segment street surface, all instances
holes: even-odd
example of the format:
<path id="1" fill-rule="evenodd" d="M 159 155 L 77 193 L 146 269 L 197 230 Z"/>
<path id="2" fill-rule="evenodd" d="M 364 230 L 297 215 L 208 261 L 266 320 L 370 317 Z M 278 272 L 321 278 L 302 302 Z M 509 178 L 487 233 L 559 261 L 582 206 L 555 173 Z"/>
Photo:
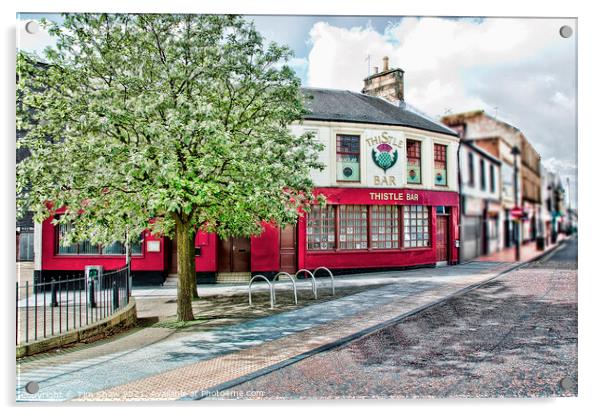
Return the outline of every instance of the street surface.
<path id="1" fill-rule="evenodd" d="M 319 354 L 224 391 L 210 398 L 226 399 L 363 398 L 460 397 L 544 397 L 577 395 L 577 241 L 573 238 L 553 253 L 534 263 L 511 272 L 467 293 L 430 308 L 399 323 L 336 349 Z"/>
<path id="2" fill-rule="evenodd" d="M 22 400 L 123 399 L 181 399 L 205 389 L 256 371 L 357 332 L 401 315 L 471 285 L 491 278 L 513 264 L 475 262 L 451 267 L 431 268 L 388 272 L 388 284 L 382 285 L 383 275 L 356 277 L 356 284 L 363 279 L 366 285 L 362 291 L 323 302 L 311 301 L 302 307 L 290 310 L 290 300 L 279 293 L 276 312 L 267 316 L 211 328 L 196 326 L 178 330 L 153 327 L 139 330 L 110 342 L 55 356 L 51 354 L 19 362 L 17 366 L 17 399 Z M 246 295 L 238 297 L 236 313 L 253 315 L 257 309 L 270 309 L 265 300 L 254 307 L 248 306 Z M 25 391 L 25 385 L 31 381 L 37 382 L 40 388 L 38 393 L 31 395 Z M 323 281 L 320 298 L 328 298 L 328 285 Z M 370 278 L 374 278 L 381 284 L 375 288 Z M 163 298 L 163 302 L 173 302 L 173 299 Z"/>

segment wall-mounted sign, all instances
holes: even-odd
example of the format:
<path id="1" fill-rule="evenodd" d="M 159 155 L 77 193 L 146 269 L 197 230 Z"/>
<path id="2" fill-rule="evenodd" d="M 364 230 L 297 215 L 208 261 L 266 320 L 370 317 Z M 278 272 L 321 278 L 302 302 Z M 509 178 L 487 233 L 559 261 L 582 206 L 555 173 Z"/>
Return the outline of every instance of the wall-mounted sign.
<path id="1" fill-rule="evenodd" d="M 160 241 L 156 240 L 154 241 L 147 241 L 147 252 L 160 252 Z"/>
<path id="2" fill-rule="evenodd" d="M 398 157 L 398 151 L 390 145 L 386 143 L 382 143 L 372 149 L 372 158 L 375 164 L 382 169 L 386 173 L 388 169 L 395 165 L 397 161 Z"/>
<path id="3" fill-rule="evenodd" d="M 373 175 L 373 184 L 379 186 L 397 186 L 401 184 L 401 176 L 397 168 L 393 173 L 391 169 L 396 166 L 399 158 L 400 152 L 402 148 L 402 139 L 398 137 L 393 136 L 386 132 L 383 132 L 379 135 L 367 138 L 365 143 L 368 145 L 373 164 L 379 169 L 381 169 L 384 174 Z"/>
<path id="4" fill-rule="evenodd" d="M 419 201 L 419 193 L 403 192 L 369 192 L 370 200 L 395 201 L 415 201 L 415 202 Z"/>

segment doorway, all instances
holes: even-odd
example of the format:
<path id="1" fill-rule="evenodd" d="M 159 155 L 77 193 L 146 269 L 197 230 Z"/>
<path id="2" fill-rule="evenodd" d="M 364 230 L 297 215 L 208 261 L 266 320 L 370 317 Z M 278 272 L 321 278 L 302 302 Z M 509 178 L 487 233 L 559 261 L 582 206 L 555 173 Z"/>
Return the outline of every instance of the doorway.
<path id="1" fill-rule="evenodd" d="M 218 247 L 218 272 L 250 272 L 251 261 L 250 238 L 231 237 L 224 240 L 219 240 Z"/>
<path id="2" fill-rule="evenodd" d="M 437 265 L 447 265 L 449 256 L 449 234 L 448 230 L 449 220 L 447 215 L 437 215 L 436 220 L 436 257 Z"/>
<path id="3" fill-rule="evenodd" d="M 296 227 L 293 225 L 288 225 L 280 230 L 280 267 L 279 271 L 287 272 L 293 274 L 297 271 L 296 240 Z"/>

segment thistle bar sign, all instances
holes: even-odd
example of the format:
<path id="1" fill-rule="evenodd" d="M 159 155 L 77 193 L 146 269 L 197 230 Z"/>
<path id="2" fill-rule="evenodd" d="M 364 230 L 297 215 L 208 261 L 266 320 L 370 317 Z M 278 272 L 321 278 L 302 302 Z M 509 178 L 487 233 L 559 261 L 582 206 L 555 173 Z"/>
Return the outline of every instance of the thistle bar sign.
<path id="1" fill-rule="evenodd" d="M 386 132 L 382 132 L 380 135 L 368 138 L 367 138 L 366 142 L 371 148 L 371 156 L 374 163 L 378 168 L 382 169 L 385 174 L 389 170 L 396 165 L 399 157 L 399 151 L 402 147 L 402 139 L 393 136 Z M 396 186 L 397 184 L 394 176 L 382 176 L 374 176 L 374 185 L 381 185 Z"/>

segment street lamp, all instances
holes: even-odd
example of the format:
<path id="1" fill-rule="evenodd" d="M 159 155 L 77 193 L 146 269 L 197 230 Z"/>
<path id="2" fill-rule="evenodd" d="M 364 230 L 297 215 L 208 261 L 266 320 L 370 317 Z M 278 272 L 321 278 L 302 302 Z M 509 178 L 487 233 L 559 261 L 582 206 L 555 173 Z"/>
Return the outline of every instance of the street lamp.
<path id="1" fill-rule="evenodd" d="M 516 145 L 512 147 L 511 152 L 514 157 L 514 202 L 515 208 L 519 208 L 518 185 L 518 155 L 520 155 L 520 148 Z M 520 222 L 520 216 L 515 216 L 514 221 L 515 225 L 513 235 L 514 233 L 515 249 L 515 259 L 517 262 L 520 261 L 520 240 L 519 236 Z"/>
<path id="2" fill-rule="evenodd" d="M 571 208 L 571 201 L 570 199 L 571 195 L 570 182 L 570 178 L 568 177 L 566 178 L 567 188 L 566 194 L 567 202 L 567 227 L 568 225 L 567 235 L 569 235 L 572 233 L 572 229 Z"/>

